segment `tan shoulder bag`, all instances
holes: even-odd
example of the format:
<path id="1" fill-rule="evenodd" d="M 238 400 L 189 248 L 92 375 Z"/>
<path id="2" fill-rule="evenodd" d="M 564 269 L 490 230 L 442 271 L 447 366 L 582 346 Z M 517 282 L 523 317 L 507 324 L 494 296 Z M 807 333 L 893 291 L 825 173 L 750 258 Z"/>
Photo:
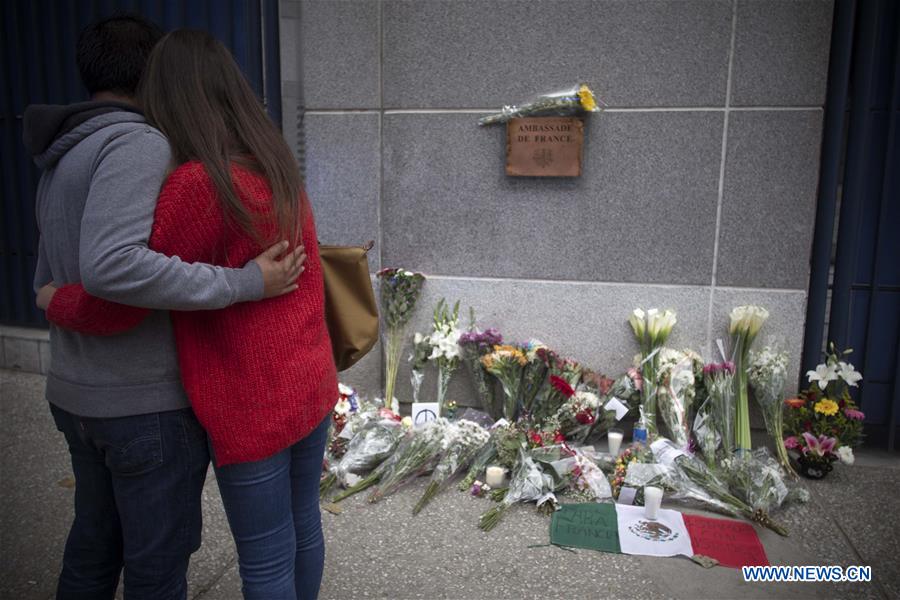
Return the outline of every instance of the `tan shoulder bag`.
<path id="1" fill-rule="evenodd" d="M 334 359 L 339 372 L 351 367 L 370 351 L 379 339 L 379 322 L 377 306 L 371 282 L 367 256 L 375 242 L 370 242 L 364 246 L 348 246 L 318 245 L 324 280 L 326 320 L 333 348 Z"/>

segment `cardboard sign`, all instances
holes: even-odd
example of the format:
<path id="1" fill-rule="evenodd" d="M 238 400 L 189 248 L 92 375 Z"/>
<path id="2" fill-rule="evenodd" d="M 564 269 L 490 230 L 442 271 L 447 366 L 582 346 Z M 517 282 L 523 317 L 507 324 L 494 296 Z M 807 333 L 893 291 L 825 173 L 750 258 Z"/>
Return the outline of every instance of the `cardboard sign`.
<path id="1" fill-rule="evenodd" d="M 552 515 L 550 536 L 552 544 L 563 546 L 583 548 L 615 553 L 620 553 L 616 508 L 611 504 L 588 503 L 584 504 L 568 504 L 564 505 Z"/>
<path id="2" fill-rule="evenodd" d="M 414 427 L 419 427 L 424 426 L 427 422 L 435 420 L 438 416 L 439 406 L 436 402 L 431 402 L 427 403 L 412 403 L 411 416 Z"/>
<path id="3" fill-rule="evenodd" d="M 584 133 L 582 120 L 576 117 L 531 117 L 511 119 L 507 124 L 507 153 L 506 174 L 512 176 L 563 177 L 576 177 L 581 175 L 581 169 Z"/>

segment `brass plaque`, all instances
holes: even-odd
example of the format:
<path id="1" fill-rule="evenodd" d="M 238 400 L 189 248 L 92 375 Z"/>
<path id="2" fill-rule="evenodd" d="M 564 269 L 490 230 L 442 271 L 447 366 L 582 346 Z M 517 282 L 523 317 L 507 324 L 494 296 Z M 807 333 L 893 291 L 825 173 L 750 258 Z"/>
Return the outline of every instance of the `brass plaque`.
<path id="1" fill-rule="evenodd" d="M 583 121 L 577 117 L 530 117 L 511 119 L 507 124 L 507 153 L 506 174 L 512 176 L 565 177 L 576 177 L 581 175 L 583 140 Z"/>

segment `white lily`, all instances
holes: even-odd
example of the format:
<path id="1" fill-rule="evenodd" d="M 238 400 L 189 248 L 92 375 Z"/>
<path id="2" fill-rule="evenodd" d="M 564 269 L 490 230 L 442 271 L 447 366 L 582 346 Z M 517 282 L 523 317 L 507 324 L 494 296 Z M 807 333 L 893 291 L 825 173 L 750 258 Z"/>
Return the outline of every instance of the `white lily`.
<path id="1" fill-rule="evenodd" d="M 644 334 L 646 329 L 645 316 L 644 311 L 639 308 L 635 308 L 628 320 L 638 340 L 643 340 Z"/>
<path id="2" fill-rule="evenodd" d="M 836 380 L 837 374 L 833 366 L 831 365 L 827 365 L 823 363 L 818 365 L 816 369 L 808 371 L 806 375 L 810 384 L 817 382 L 821 390 L 825 390 L 829 382 Z"/>
<path id="3" fill-rule="evenodd" d="M 842 361 L 838 363 L 839 372 L 838 370 L 838 376 L 846 382 L 848 386 L 856 387 L 859 381 L 862 380 L 862 376 L 860 372 L 856 371 L 853 365 Z"/>

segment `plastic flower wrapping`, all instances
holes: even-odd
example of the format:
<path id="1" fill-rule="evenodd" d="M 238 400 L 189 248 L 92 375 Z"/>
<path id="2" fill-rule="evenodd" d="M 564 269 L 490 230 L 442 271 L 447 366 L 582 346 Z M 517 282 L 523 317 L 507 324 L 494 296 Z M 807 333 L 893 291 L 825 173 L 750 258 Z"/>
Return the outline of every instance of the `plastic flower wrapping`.
<path id="1" fill-rule="evenodd" d="M 453 476 L 469 465 L 488 441 L 489 437 L 487 430 L 472 421 L 462 419 L 450 424 L 446 438 L 447 447 L 441 455 L 432 473 L 430 482 L 421 498 L 414 508 L 413 513 L 417 514 L 437 495 L 441 488 L 447 484 Z"/>
<path id="2" fill-rule="evenodd" d="M 750 363 L 748 373 L 748 379 L 756 400 L 762 412 L 767 430 L 772 439 L 779 462 L 787 474 L 796 475 L 791 465 L 784 442 L 784 429 L 783 408 L 784 388 L 787 380 L 788 354 L 772 346 L 766 346 L 758 352 L 751 351 L 749 357 Z"/>
<path id="3" fill-rule="evenodd" d="M 650 437 L 654 437 L 657 432 L 658 375 L 660 360 L 660 354 L 677 320 L 675 312 L 670 310 L 661 311 L 655 307 L 645 311 L 637 307 L 628 319 L 640 348 L 641 353 L 636 365 L 641 371 L 643 384 L 642 388 L 640 409 L 642 422 Z"/>
<path id="4" fill-rule="evenodd" d="M 469 331 L 460 335 L 459 341 L 460 353 L 462 360 L 470 374 L 475 390 L 476 395 L 482 410 L 496 420 L 502 417 L 503 407 L 497 402 L 496 391 L 493 378 L 482 366 L 481 361 L 482 357 L 492 352 L 494 346 L 502 344 L 502 336 L 497 330 L 492 328 L 485 331 L 474 329 L 474 312 L 471 319 L 473 324 Z"/>
<path id="5" fill-rule="evenodd" d="M 503 107 L 500 113 L 489 115 L 479 119 L 479 125 L 483 126 L 500 123 L 505 123 L 514 118 L 537 116 L 570 116 L 595 112 L 599 110 L 597 102 L 591 89 L 586 83 L 579 83 L 571 88 L 557 92 L 543 95 L 521 105 L 508 105 Z"/>
<path id="6" fill-rule="evenodd" d="M 673 441 L 685 449 L 689 447 L 692 427 L 689 419 L 695 395 L 694 361 L 700 358 L 690 350 L 682 351 L 665 348 L 660 351 L 658 371 L 658 405 L 659 415 Z"/>
<path id="7" fill-rule="evenodd" d="M 380 282 L 381 316 L 384 322 L 385 350 L 385 406 L 394 409 L 394 389 L 400 362 L 406 326 L 414 313 L 415 307 L 425 281 L 424 275 L 399 268 L 386 268 L 378 271 L 377 276 Z"/>
<path id="8" fill-rule="evenodd" d="M 519 448 L 519 457 L 512 475 L 507 491 L 500 502 L 481 516 L 478 526 L 485 531 L 490 531 L 498 524 L 509 507 L 518 502 L 535 501 L 539 507 L 546 506 L 551 510 L 555 510 L 557 503 L 556 497 L 553 492 L 555 487 L 553 477 L 541 469 L 525 448 Z"/>

